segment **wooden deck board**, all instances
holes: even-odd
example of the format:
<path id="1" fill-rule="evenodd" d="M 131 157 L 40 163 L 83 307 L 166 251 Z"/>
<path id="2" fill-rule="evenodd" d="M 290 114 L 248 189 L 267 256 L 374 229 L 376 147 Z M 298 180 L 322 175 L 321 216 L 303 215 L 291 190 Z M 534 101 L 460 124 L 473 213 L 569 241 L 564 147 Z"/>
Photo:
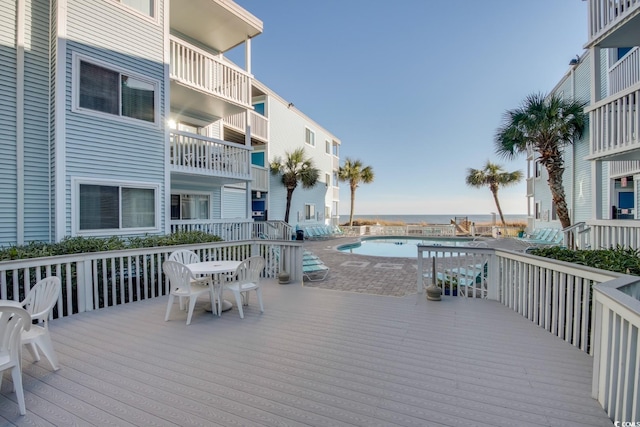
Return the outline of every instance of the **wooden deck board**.
<path id="1" fill-rule="evenodd" d="M 291 285 L 283 286 L 270 282 L 265 285 L 265 313 L 260 314 L 254 301 L 245 311 L 245 319 L 240 319 L 235 309 L 217 317 L 203 311 L 204 301 L 198 303 L 191 326 L 185 326 L 186 313 L 174 307 L 170 322 L 163 322 L 166 298 L 144 301 L 52 321 L 52 335 L 62 368 L 54 373 L 46 360 L 32 364 L 26 352 L 24 369 L 27 415 L 19 418 L 9 376 L 5 376 L 0 399 L 0 422 L 18 425 L 262 425 L 457 426 L 480 425 L 492 426 L 613 425 L 590 395 L 592 358 L 496 302 L 448 297 L 439 302 L 426 302 L 423 296 L 391 297 L 357 294 Z"/>

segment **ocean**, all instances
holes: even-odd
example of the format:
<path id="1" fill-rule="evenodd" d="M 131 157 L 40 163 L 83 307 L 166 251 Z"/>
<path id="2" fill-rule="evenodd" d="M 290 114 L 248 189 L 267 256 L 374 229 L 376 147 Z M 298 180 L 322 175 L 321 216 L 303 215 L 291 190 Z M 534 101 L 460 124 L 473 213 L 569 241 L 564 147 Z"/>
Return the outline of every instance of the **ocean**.
<path id="1" fill-rule="evenodd" d="M 494 218 L 491 214 L 477 215 L 443 214 L 435 215 L 354 215 L 354 220 L 360 219 L 363 220 L 373 220 L 398 222 L 402 222 L 408 224 L 450 224 L 451 220 L 457 218 L 459 222 L 465 219 L 472 222 L 480 224 L 492 223 Z M 527 218 L 527 214 L 521 214 L 509 215 L 505 214 L 505 220 L 507 223 L 512 222 L 522 222 L 526 223 Z M 349 215 L 340 215 L 340 223 L 343 224 L 349 220 Z M 495 214 L 495 220 L 498 224 L 500 221 L 499 215 Z"/>

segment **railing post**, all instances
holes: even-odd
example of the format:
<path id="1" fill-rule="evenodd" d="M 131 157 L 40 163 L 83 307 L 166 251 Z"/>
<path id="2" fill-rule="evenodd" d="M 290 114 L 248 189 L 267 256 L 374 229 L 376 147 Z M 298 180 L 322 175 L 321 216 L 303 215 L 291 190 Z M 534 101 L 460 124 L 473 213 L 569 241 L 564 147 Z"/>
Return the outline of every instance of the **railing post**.
<path id="1" fill-rule="evenodd" d="M 499 278 L 498 258 L 494 251 L 489 256 L 489 262 L 487 282 L 487 299 L 492 300 L 498 300 Z"/>
<path id="2" fill-rule="evenodd" d="M 76 284 L 78 296 L 78 312 L 93 311 L 93 284 L 92 263 L 92 259 L 84 259 L 76 263 Z"/>
<path id="3" fill-rule="evenodd" d="M 418 246 L 417 271 L 417 290 L 418 294 L 422 294 L 424 290 L 423 287 L 423 253 L 422 249 Z"/>

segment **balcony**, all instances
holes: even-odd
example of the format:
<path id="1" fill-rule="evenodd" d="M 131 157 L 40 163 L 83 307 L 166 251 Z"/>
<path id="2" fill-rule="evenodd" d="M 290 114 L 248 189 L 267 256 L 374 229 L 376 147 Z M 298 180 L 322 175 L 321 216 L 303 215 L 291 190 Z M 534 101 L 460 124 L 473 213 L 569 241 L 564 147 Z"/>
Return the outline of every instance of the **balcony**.
<path id="1" fill-rule="evenodd" d="M 225 141 L 199 136 L 184 132 L 172 131 L 170 135 L 170 165 L 172 173 L 229 178 L 240 181 L 247 181 L 251 180 L 249 165 L 250 150 L 243 146 L 239 146 Z"/>
<path id="2" fill-rule="evenodd" d="M 640 142 L 638 136 L 638 128 L 640 124 L 640 112 L 637 107 L 640 94 L 640 83 L 633 86 L 590 106 L 585 110 L 589 112 L 591 143 L 591 153 L 588 159 L 593 160 L 640 160 Z"/>
<path id="3" fill-rule="evenodd" d="M 529 197 L 534 195 L 534 178 L 528 178 L 526 179 L 527 189 L 527 194 L 525 194 Z"/>
<path id="4" fill-rule="evenodd" d="M 252 146 L 254 142 L 263 144 L 268 142 L 269 130 L 269 122 L 268 118 L 253 111 L 247 111 L 249 112 L 244 112 L 225 117 L 223 121 L 224 125 L 235 132 L 245 135 L 247 126 L 247 115 L 249 118 L 249 124 L 251 127 Z"/>
<path id="5" fill-rule="evenodd" d="M 170 5 L 170 28 L 215 49 L 220 52 L 224 52 L 243 43 L 247 40 L 260 34 L 263 28 L 263 22 L 257 18 L 231 0 L 171 0 Z"/>
<path id="6" fill-rule="evenodd" d="M 613 47 L 623 47 L 640 45 L 640 31 L 637 30 L 640 23 L 640 0 L 589 0 L 589 39 L 588 46 Z"/>
<path id="7" fill-rule="evenodd" d="M 220 118 L 243 112 L 251 108 L 250 84 L 252 79 L 251 75 L 214 55 L 189 44 L 171 35 L 170 40 L 170 68 L 171 90 L 171 105 L 174 110 L 212 122 Z"/>
<path id="8" fill-rule="evenodd" d="M 619 61 L 615 63 L 609 72 L 609 94 L 613 95 L 637 84 L 640 82 L 640 49 L 636 47 L 630 51 Z"/>

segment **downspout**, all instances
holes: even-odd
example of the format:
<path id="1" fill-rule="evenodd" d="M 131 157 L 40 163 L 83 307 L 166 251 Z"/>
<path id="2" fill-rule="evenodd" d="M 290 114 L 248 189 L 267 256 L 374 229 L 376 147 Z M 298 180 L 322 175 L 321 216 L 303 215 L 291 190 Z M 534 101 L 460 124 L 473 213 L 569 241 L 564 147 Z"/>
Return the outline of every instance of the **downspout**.
<path id="1" fill-rule="evenodd" d="M 17 5 L 16 28 L 16 245 L 24 245 L 24 207 L 25 203 L 24 174 L 24 92 L 25 78 L 24 74 L 25 58 L 24 46 L 25 40 L 25 19 L 26 9 L 25 0 L 18 0 Z"/>

